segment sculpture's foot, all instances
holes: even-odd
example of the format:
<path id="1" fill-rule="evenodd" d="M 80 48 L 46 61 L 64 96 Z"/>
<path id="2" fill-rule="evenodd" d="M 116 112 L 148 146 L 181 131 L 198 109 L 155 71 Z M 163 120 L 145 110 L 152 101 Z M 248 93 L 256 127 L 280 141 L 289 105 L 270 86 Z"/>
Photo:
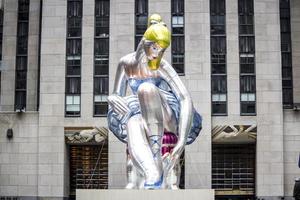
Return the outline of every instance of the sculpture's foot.
<path id="1" fill-rule="evenodd" d="M 136 188 L 135 184 L 131 183 L 128 183 L 125 188 L 128 189 L 135 189 Z"/>
<path id="2" fill-rule="evenodd" d="M 148 190 L 155 189 L 161 189 L 162 187 L 163 179 L 163 175 L 162 175 L 159 181 L 158 181 L 154 183 L 149 183 L 145 182 L 144 185 L 144 189 L 150 189 Z"/>
<path id="3" fill-rule="evenodd" d="M 176 185 L 171 185 L 170 188 L 172 190 L 179 190 L 179 187 Z"/>

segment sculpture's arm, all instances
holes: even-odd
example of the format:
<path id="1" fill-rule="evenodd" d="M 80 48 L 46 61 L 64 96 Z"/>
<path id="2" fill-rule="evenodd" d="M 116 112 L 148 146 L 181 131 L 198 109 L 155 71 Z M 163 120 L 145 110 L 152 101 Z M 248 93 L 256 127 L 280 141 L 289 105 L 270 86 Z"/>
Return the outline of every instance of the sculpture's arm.
<path id="1" fill-rule="evenodd" d="M 119 63 L 118 66 L 116 74 L 115 79 L 114 87 L 112 95 L 110 95 L 108 99 L 111 107 L 112 107 L 113 110 L 120 115 L 125 115 L 129 113 L 131 111 L 130 110 L 127 105 L 125 99 L 121 98 L 126 95 L 127 81 L 124 69 L 124 58 L 122 58 Z"/>
<path id="2" fill-rule="evenodd" d="M 193 117 L 193 107 L 191 98 L 189 93 L 176 72 L 170 64 L 164 60 L 163 59 L 162 64 L 160 69 L 163 79 L 168 83 L 172 90 L 172 91 L 178 99 L 180 103 L 180 112 L 179 119 L 178 132 L 179 136 L 178 141 L 171 154 L 171 161 L 172 159 L 175 165 L 176 160 L 177 161 L 184 149 L 188 135 L 190 131 Z"/>
<path id="3" fill-rule="evenodd" d="M 120 96 L 125 96 L 126 92 L 127 84 L 127 80 L 125 74 L 124 67 L 124 63 L 123 58 L 122 58 L 119 63 L 117 69 L 115 79 L 113 91 L 113 94 Z"/>

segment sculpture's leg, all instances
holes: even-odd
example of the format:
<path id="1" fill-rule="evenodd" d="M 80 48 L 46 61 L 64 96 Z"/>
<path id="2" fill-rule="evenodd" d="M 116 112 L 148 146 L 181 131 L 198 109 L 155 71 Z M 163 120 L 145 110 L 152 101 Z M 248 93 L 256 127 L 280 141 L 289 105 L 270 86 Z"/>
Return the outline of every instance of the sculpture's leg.
<path id="1" fill-rule="evenodd" d="M 160 175 L 162 175 L 162 165 L 161 150 L 162 138 L 164 129 L 163 122 L 163 110 L 161 97 L 158 88 L 154 85 L 150 83 L 144 83 L 139 86 L 138 93 L 138 97 L 140 104 L 141 112 L 144 122 L 144 124 L 149 141 L 150 146 L 152 151 L 154 160 L 158 169 L 159 169 Z M 145 184 L 147 186 L 147 180 Z"/>
<path id="2" fill-rule="evenodd" d="M 127 164 L 126 168 L 127 172 L 127 184 L 125 188 L 128 189 L 136 189 L 138 187 L 137 172 L 137 171 L 133 164 L 132 159 L 129 153 L 127 153 L 127 161 L 126 165 Z"/>
<path id="3" fill-rule="evenodd" d="M 156 161 L 160 169 L 161 167 L 161 152 L 160 154 L 163 132 L 163 122 L 162 103 L 159 91 L 156 86 L 150 83 L 145 83 L 141 84 L 138 90 L 138 98 L 140 103 L 141 113 L 144 121 L 147 134 L 149 139 L 149 143 L 151 147 L 153 154 L 153 156 Z"/>
<path id="4" fill-rule="evenodd" d="M 152 149 L 150 148 L 148 140 L 145 131 L 144 123 L 141 115 L 134 115 L 129 119 L 127 124 L 128 140 L 128 149 L 133 161 L 134 165 L 138 167 L 144 174 L 146 183 L 153 186 L 154 188 L 160 182 L 161 176 L 161 170 L 157 165 L 153 157 Z"/>

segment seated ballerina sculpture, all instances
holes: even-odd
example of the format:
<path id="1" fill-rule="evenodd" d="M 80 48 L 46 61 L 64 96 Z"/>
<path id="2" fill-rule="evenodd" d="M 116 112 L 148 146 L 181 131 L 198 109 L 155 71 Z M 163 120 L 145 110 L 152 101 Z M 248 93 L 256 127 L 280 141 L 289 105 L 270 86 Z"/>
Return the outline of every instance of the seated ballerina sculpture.
<path id="1" fill-rule="evenodd" d="M 136 52 L 127 55 L 121 58 L 117 70 L 114 87 L 113 94 L 108 97 L 109 108 L 108 115 L 108 122 L 109 128 L 115 135 L 118 139 L 127 144 L 128 154 L 128 175 L 129 181 L 126 188 L 160 189 L 164 188 L 177 189 L 179 177 L 178 170 L 178 164 L 180 156 L 184 150 L 184 146 L 193 142 L 200 132 L 202 120 L 200 115 L 194 109 L 190 95 L 177 74 L 170 64 L 162 58 L 164 52 L 170 44 L 170 33 L 166 26 L 162 21 L 160 15 L 154 14 L 149 19 L 149 26 L 137 48 Z M 126 96 L 126 90 L 128 84 L 131 89 L 132 95 Z M 175 143 L 173 148 L 166 148 L 166 146 Z"/>

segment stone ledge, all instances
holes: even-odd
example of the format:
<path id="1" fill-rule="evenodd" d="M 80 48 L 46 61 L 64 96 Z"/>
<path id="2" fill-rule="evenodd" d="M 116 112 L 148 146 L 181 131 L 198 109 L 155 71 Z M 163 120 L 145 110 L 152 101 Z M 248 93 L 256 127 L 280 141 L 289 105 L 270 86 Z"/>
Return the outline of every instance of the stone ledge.
<path id="1" fill-rule="evenodd" d="M 80 189 L 76 191 L 76 200 L 100 200 L 98 199 L 105 200 L 151 200 L 155 199 L 164 200 L 199 200 L 199 198 L 202 200 L 214 200 L 214 190 L 210 189 L 197 189 L 175 190 L 132 190 L 120 189 L 98 190 L 84 190 Z"/>

